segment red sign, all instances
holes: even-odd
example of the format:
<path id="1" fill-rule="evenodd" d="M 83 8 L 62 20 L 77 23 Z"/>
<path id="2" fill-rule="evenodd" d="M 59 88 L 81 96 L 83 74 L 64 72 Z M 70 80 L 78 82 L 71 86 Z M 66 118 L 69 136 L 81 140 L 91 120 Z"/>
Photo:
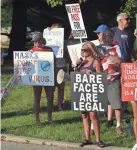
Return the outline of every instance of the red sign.
<path id="1" fill-rule="evenodd" d="M 134 101 L 136 100 L 137 102 L 137 63 L 122 63 L 122 101 Z"/>

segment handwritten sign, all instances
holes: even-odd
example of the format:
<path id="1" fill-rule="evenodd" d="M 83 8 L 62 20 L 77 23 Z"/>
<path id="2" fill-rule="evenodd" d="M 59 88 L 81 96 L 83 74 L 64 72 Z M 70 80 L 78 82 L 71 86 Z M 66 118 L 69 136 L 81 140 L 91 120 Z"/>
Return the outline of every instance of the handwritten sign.
<path id="1" fill-rule="evenodd" d="M 44 28 L 43 35 L 43 36 L 46 40 L 46 45 L 48 46 L 52 46 L 53 51 L 57 59 L 58 58 L 63 58 L 64 50 L 64 28 L 54 28 L 50 30 L 47 28 L 45 30 Z"/>
<path id="2" fill-rule="evenodd" d="M 93 73 L 89 75 L 85 73 L 81 73 L 71 72 L 71 77 L 72 95 L 72 101 L 71 106 L 72 110 L 77 111 L 105 111 L 107 108 L 107 87 L 106 76 L 102 73 Z"/>
<path id="3" fill-rule="evenodd" d="M 137 63 L 122 63 L 122 77 L 123 81 L 122 86 L 122 101 L 132 101 L 136 100 L 137 102 Z"/>
<path id="4" fill-rule="evenodd" d="M 68 16 L 70 23 L 72 31 L 73 37 L 76 39 L 81 39 L 79 38 L 83 39 L 81 38 L 87 38 L 87 35 L 83 21 L 82 15 L 81 12 L 80 6 L 77 2 L 77 4 L 68 4 L 64 5 L 66 6 L 66 11 L 67 9 Z"/>
<path id="5" fill-rule="evenodd" d="M 84 43 L 83 44 L 81 43 L 73 45 L 68 45 L 67 47 L 69 55 L 73 65 L 76 65 L 77 60 L 81 57 L 81 50 L 82 46 Z M 98 40 L 94 40 L 90 42 L 94 43 L 97 47 L 99 45 L 99 41 Z"/>
<path id="6" fill-rule="evenodd" d="M 18 51 L 14 51 L 14 74 L 18 75 L 18 84 L 21 85 L 33 85 L 50 86 L 54 86 L 54 61 L 53 52 L 30 52 Z"/>

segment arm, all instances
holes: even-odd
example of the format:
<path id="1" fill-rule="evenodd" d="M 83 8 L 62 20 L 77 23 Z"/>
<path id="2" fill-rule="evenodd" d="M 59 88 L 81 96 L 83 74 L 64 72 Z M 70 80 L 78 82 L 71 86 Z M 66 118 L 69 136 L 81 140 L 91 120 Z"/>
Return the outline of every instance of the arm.
<path id="1" fill-rule="evenodd" d="M 93 65 L 96 70 L 97 73 L 104 71 L 102 70 L 102 66 L 100 62 L 97 60 L 96 59 L 94 64 L 95 65 Z"/>
<path id="2" fill-rule="evenodd" d="M 121 64 L 122 62 L 122 61 L 119 57 L 115 56 L 108 56 L 108 60 L 109 59 L 118 64 Z"/>

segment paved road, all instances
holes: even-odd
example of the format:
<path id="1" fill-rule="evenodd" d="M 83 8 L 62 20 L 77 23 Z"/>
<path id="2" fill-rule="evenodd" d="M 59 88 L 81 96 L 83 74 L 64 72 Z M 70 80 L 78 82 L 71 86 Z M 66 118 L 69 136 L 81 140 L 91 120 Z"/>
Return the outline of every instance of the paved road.
<path id="1" fill-rule="evenodd" d="M 78 147 L 80 148 L 67 148 L 63 147 L 53 146 L 40 145 L 26 144 L 11 142 L 2 142 L 1 150 L 82 150 L 82 148 Z M 87 150 L 89 149 L 84 149 Z"/>

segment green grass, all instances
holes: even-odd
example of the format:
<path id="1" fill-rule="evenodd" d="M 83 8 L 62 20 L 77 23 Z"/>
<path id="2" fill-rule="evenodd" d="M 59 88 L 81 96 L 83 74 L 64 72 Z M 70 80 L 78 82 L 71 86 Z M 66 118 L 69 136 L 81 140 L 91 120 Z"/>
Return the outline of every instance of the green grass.
<path id="1" fill-rule="evenodd" d="M 69 101 L 65 104 L 65 110 L 61 112 L 56 111 L 57 100 L 56 102 L 57 93 L 55 92 L 54 108 L 53 117 L 54 122 L 50 125 L 47 121 L 46 104 L 46 99 L 44 91 L 42 94 L 41 105 L 41 111 L 40 115 L 41 121 L 44 125 L 39 126 L 35 124 L 35 122 L 33 112 L 33 91 L 31 86 L 16 86 L 10 94 L 10 95 L 5 102 L 2 108 L 1 113 L 1 125 L 2 131 L 3 133 L 12 134 L 20 136 L 26 136 L 39 138 L 51 140 L 63 141 L 76 142 L 80 142 L 84 139 L 82 122 L 80 112 L 75 112 L 70 110 L 70 102 L 71 96 L 70 89 L 70 85 L 71 84 L 67 83 L 65 89 L 65 99 Z M 102 140 L 106 143 L 114 146 L 131 147 L 133 146 L 135 142 L 135 138 L 133 137 L 128 137 L 127 133 L 126 132 L 122 135 L 121 136 L 117 135 L 115 131 L 115 126 L 110 129 L 109 129 L 105 126 L 106 122 L 106 118 L 102 117 L 100 117 L 101 123 L 101 134 Z M 10 77 L 10 75 L 2 75 L 3 86 L 4 84 L 5 86 Z M 122 123 L 122 127 L 125 128 L 125 119 L 127 118 L 123 118 Z M 93 141 L 95 141 L 95 137 L 93 135 Z"/>

